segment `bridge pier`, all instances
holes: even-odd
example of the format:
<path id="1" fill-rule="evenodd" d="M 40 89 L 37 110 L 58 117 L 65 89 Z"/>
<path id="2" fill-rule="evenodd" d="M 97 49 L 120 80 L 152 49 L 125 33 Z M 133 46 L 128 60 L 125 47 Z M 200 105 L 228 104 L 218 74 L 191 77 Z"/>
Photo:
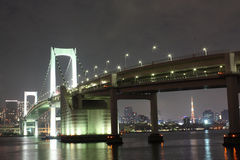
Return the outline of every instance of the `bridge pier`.
<path id="1" fill-rule="evenodd" d="M 239 99 L 238 101 L 239 86 L 238 77 L 234 75 L 232 75 L 226 77 L 227 91 L 228 108 L 229 120 L 229 133 L 228 135 L 224 135 L 224 145 L 228 146 L 231 145 L 239 145 L 240 143 L 240 128 L 239 109 Z"/>
<path id="2" fill-rule="evenodd" d="M 39 135 L 38 130 L 38 121 L 36 119 L 35 124 L 35 132 L 34 133 L 35 137 L 38 137 L 38 133 Z"/>
<path id="3" fill-rule="evenodd" d="M 27 133 L 27 121 L 24 121 L 23 124 L 23 135 L 25 136 L 29 135 Z"/>
<path id="4" fill-rule="evenodd" d="M 50 111 L 50 137 L 56 137 L 56 107 L 55 106 L 51 106 Z"/>
<path id="5" fill-rule="evenodd" d="M 111 120 L 111 135 L 109 136 L 107 136 L 107 144 L 121 144 L 122 142 L 122 138 L 118 133 L 118 116 L 117 111 L 118 113 L 117 108 L 117 100 L 116 91 L 115 89 L 111 89 L 110 94 L 110 104 Z"/>
<path id="6" fill-rule="evenodd" d="M 151 121 L 152 127 L 152 132 L 149 136 L 148 139 L 149 143 L 159 142 L 163 142 L 163 137 L 160 133 L 159 135 L 158 128 L 158 111 L 157 106 L 158 108 L 157 103 L 157 93 L 152 93 L 150 97 L 150 105 L 151 103 L 150 110 Z"/>

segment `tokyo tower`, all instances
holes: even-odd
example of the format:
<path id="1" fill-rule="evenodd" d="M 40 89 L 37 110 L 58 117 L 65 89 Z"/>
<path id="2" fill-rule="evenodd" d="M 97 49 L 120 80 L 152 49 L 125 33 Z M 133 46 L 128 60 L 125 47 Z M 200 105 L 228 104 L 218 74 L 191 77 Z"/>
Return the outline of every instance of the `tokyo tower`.
<path id="1" fill-rule="evenodd" d="M 192 96 L 191 98 L 191 119 L 193 124 L 195 124 L 195 120 L 194 111 L 193 98 Z"/>

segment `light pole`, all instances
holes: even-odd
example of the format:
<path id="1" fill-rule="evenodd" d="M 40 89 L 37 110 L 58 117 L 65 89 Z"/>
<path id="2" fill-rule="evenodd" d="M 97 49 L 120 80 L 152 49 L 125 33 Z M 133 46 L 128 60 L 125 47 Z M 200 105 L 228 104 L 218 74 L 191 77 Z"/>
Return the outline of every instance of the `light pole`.
<path id="1" fill-rule="evenodd" d="M 85 74 L 84 72 L 85 78 L 87 76 L 88 70 L 85 70 Z"/>
<path id="2" fill-rule="evenodd" d="M 208 55 L 207 50 L 207 48 L 203 48 L 204 55 L 207 56 Z"/>
<path id="3" fill-rule="evenodd" d="M 121 70 L 121 66 L 119 65 L 118 64 L 117 68 L 120 72 Z"/>
<path id="4" fill-rule="evenodd" d="M 108 66 L 108 65 L 110 62 L 110 60 L 107 60 L 106 63 L 106 70 Z"/>
<path id="5" fill-rule="evenodd" d="M 81 75 L 79 73 L 78 75 L 78 82 L 80 82 L 80 79 Z"/>
<path id="6" fill-rule="evenodd" d="M 98 76 L 96 72 L 96 71 L 98 68 L 98 66 L 96 64 L 94 67 L 94 77 L 97 78 Z"/>
<path id="7" fill-rule="evenodd" d="M 108 65 L 110 64 L 110 60 L 106 60 L 105 65 L 104 75 L 105 74 L 109 73 L 108 72 Z"/>
<path id="8" fill-rule="evenodd" d="M 168 60 L 171 61 L 172 61 L 172 55 L 170 54 L 168 54 Z"/>
<path id="9" fill-rule="evenodd" d="M 98 70 L 98 66 L 96 64 L 94 67 L 94 72 L 95 72 L 97 68 Z"/>
<path id="10" fill-rule="evenodd" d="M 129 58 L 129 54 L 127 52 L 124 57 L 125 57 L 125 69 L 127 65 L 126 60 L 128 56 Z"/>
<path id="11" fill-rule="evenodd" d="M 140 59 L 138 62 L 140 65 L 141 67 L 142 65 L 142 61 Z"/>

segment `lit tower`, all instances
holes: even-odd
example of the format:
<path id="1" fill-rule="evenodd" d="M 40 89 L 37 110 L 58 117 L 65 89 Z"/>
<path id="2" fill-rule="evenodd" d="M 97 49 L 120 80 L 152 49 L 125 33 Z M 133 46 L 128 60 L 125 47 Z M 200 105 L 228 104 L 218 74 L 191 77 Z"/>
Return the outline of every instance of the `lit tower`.
<path id="1" fill-rule="evenodd" d="M 194 109 L 193 101 L 193 97 L 191 97 L 191 118 L 193 125 L 195 122 Z"/>

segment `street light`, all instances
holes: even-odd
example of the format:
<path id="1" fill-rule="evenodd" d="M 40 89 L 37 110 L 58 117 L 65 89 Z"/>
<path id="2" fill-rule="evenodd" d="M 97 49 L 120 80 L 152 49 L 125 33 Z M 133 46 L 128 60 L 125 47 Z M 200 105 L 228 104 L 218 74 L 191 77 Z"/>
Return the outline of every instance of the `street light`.
<path id="1" fill-rule="evenodd" d="M 171 61 L 172 61 L 172 55 L 170 54 L 168 54 L 168 60 Z"/>
<path id="2" fill-rule="evenodd" d="M 96 64 L 94 67 L 94 74 L 95 74 L 94 76 L 96 79 L 97 75 L 96 73 L 95 73 L 98 68 L 98 66 Z"/>
<path id="3" fill-rule="evenodd" d="M 152 47 L 152 50 L 156 50 L 157 48 L 156 44 L 155 46 L 154 44 Z"/>
<path id="4" fill-rule="evenodd" d="M 117 68 L 120 72 L 121 70 L 121 66 L 119 65 L 118 64 Z"/>
<path id="5" fill-rule="evenodd" d="M 94 67 L 94 73 L 97 68 L 98 70 L 98 66 L 96 64 Z"/>
<path id="6" fill-rule="evenodd" d="M 106 60 L 106 64 L 105 62 L 106 66 L 105 65 L 106 69 L 105 67 L 106 71 L 108 68 L 108 66 L 110 62 L 110 60 Z"/>
<path id="7" fill-rule="evenodd" d="M 78 81 L 80 81 L 80 79 L 81 75 L 79 73 L 78 75 Z"/>
<path id="8" fill-rule="evenodd" d="M 126 62 L 127 57 L 129 57 L 129 54 L 127 52 L 124 57 L 125 57 L 125 69 L 127 65 Z"/>
<path id="9" fill-rule="evenodd" d="M 88 70 L 86 70 L 84 74 L 85 76 L 85 78 L 88 72 Z"/>
<path id="10" fill-rule="evenodd" d="M 207 48 L 203 48 L 204 55 L 207 56 L 208 52 L 207 54 Z"/>
<path id="11" fill-rule="evenodd" d="M 142 61 L 140 59 L 138 62 L 140 65 L 141 67 L 142 65 Z"/>

